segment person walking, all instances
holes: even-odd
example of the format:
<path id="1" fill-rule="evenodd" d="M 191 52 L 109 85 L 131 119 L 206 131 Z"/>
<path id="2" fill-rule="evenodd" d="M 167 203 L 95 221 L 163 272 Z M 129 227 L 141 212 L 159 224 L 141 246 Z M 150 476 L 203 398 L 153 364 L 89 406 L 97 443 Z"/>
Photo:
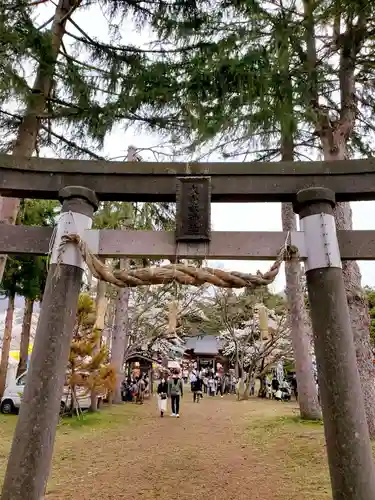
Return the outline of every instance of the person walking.
<path id="1" fill-rule="evenodd" d="M 203 384 L 202 380 L 198 375 L 194 383 L 192 384 L 193 400 L 194 404 L 196 402 L 198 403 L 200 398 L 202 397 L 202 388 Z"/>
<path id="2" fill-rule="evenodd" d="M 217 388 L 216 391 L 218 395 L 219 393 L 222 398 L 223 396 L 223 379 L 221 375 L 219 374 L 218 373 L 216 377 L 216 382 Z"/>
<path id="3" fill-rule="evenodd" d="M 272 394 L 272 398 L 274 397 L 276 392 L 278 391 L 280 387 L 280 383 L 275 374 L 271 382 Z"/>
<path id="4" fill-rule="evenodd" d="M 168 383 L 168 396 L 170 396 L 171 400 L 172 416 L 179 418 L 180 399 L 183 397 L 183 381 L 179 378 L 178 373 L 174 373 L 173 377 Z"/>
<path id="5" fill-rule="evenodd" d="M 217 382 L 213 375 L 212 374 L 208 380 L 208 384 L 209 392 L 208 391 L 209 396 L 215 396 L 216 394 Z"/>
<path id="6" fill-rule="evenodd" d="M 194 371 L 196 370 L 193 370 L 190 375 L 190 381 L 191 387 L 191 391 L 194 392 L 194 385 L 196 381 L 198 376 L 200 376 Z"/>
<path id="7" fill-rule="evenodd" d="M 158 385 L 157 391 L 158 395 L 158 405 L 160 413 L 160 417 L 163 417 L 167 409 L 167 403 L 168 387 L 168 383 L 164 375 Z"/>
<path id="8" fill-rule="evenodd" d="M 137 384 L 137 397 L 136 402 L 140 404 L 143 404 L 144 402 L 144 397 L 146 385 L 144 379 L 141 377 L 139 377 Z"/>
<path id="9" fill-rule="evenodd" d="M 294 373 L 291 382 L 291 384 L 294 396 L 295 396 L 296 401 L 298 401 L 298 392 L 297 379 L 295 374 Z"/>

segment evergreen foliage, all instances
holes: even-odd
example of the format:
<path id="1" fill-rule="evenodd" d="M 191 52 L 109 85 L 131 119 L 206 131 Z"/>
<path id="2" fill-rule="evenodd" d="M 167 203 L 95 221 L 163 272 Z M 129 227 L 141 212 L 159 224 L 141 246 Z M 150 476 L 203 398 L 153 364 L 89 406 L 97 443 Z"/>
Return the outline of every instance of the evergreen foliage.
<path id="1" fill-rule="evenodd" d="M 107 134 L 118 124 L 125 128 L 135 124 L 163 127 L 171 117 L 159 108 L 162 114 L 150 119 L 148 111 L 149 103 L 155 102 L 154 95 L 165 95 L 166 80 L 163 61 L 168 50 L 122 44 L 123 33 L 128 31 L 129 21 L 135 29 L 162 34 L 170 30 L 178 18 L 188 25 L 193 23 L 195 2 L 172 2 L 156 1 L 145 5 L 141 2 L 98 0 L 86 4 L 72 2 L 72 7 L 64 19 L 66 26 L 56 62 L 51 43 L 53 18 L 41 24 L 38 17 L 41 7 L 34 3 L 0 0 L 0 32 L 5 43 L 0 55 L 0 98 L 2 103 L 0 111 L 0 126 L 3 131 L 1 150 L 11 152 L 17 129 L 28 104 L 41 89 L 33 88 L 30 78 L 25 75 L 24 68 L 30 68 L 29 74 L 39 70 L 45 75 L 52 77 L 53 83 L 48 94 L 44 113 L 39 118 L 40 131 L 36 147 L 37 153 L 44 146 L 51 148 L 59 155 L 66 157 L 86 157 L 99 158 Z M 87 33 L 75 19 L 85 9 L 98 22 L 102 21 L 102 38 L 96 33 Z M 160 59 L 160 64 L 149 64 Z"/>
<path id="2" fill-rule="evenodd" d="M 197 16 L 201 21 L 194 31 L 186 30 L 183 22 L 176 22 L 169 34 L 172 39 L 168 41 L 181 49 L 178 54 L 168 55 L 163 62 L 155 61 L 154 68 L 163 65 L 166 81 L 167 93 L 155 94 L 154 112 L 156 116 L 165 98 L 171 111 L 175 112 L 174 135 L 188 142 L 190 152 L 196 152 L 201 145 L 200 156 L 216 151 L 226 157 L 243 159 L 248 157 L 263 160 L 272 160 L 280 156 L 282 134 L 294 139 L 296 155 L 302 159 L 309 159 L 320 146 L 319 140 L 328 128 L 333 130 L 346 119 L 349 104 L 345 95 L 355 97 L 353 106 L 358 107 L 355 127 L 346 138 L 349 142 L 349 152 L 365 155 L 372 153 L 374 95 L 371 83 L 374 77 L 373 53 L 374 7 L 370 2 L 325 1 L 318 4 L 307 1 L 302 5 L 293 1 L 281 2 L 234 2 L 225 0 L 215 2 L 210 9 L 205 2 L 197 2 Z M 354 64 L 355 96 L 350 92 L 348 78 Z M 318 56 L 312 68 L 311 43 L 315 44 Z"/>

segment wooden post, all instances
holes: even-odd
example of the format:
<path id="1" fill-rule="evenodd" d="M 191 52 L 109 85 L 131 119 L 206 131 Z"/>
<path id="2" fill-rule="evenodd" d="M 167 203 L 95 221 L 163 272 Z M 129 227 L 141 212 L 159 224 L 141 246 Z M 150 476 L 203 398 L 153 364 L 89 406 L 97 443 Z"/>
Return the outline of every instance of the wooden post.
<path id="1" fill-rule="evenodd" d="M 56 263 L 60 236 L 65 232 L 81 232 L 85 229 L 91 227 L 93 213 L 98 203 L 94 192 L 84 187 L 66 187 L 59 192 L 63 205 L 46 285 L 25 389 L 7 467 L 1 496 L 1 500 L 43 500 L 50 469 L 54 443 L 70 347 L 76 316 L 78 295 L 80 291 L 83 268 L 83 261 L 77 249 L 72 244 L 61 254 L 61 264 Z"/>
<path id="2" fill-rule="evenodd" d="M 313 331 L 323 415 L 328 458 L 333 496 L 333 500 L 373 500 L 375 496 L 375 473 L 371 447 L 357 365 L 352 331 L 343 279 L 333 211 L 335 196 L 331 190 L 323 188 L 309 188 L 298 192 L 295 208 L 301 219 L 301 228 L 304 232 L 306 248 L 308 253 L 305 268 Z"/>

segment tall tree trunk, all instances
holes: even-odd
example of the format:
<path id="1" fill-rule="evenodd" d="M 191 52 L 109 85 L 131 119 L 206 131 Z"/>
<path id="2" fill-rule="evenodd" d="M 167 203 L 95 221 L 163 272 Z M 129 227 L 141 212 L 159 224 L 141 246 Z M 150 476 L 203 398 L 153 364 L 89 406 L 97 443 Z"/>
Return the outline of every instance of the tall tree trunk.
<path id="1" fill-rule="evenodd" d="M 286 291 L 289 308 L 289 317 L 292 345 L 294 353 L 298 388 L 300 414 L 302 419 L 316 420 L 321 418 L 321 412 L 315 383 L 311 353 L 311 338 L 304 301 L 303 290 L 301 282 L 301 267 L 299 261 L 296 259 L 285 263 Z M 297 127 L 296 122 L 292 82 L 290 67 L 290 51 L 288 37 L 283 37 L 279 40 L 277 56 L 280 74 L 284 83 L 279 103 L 281 138 L 281 160 L 286 161 L 294 161 L 294 139 Z M 296 218 L 291 204 L 283 203 L 281 209 L 282 227 L 284 231 L 297 231 Z"/>
<path id="2" fill-rule="evenodd" d="M 370 341 L 370 319 L 367 299 L 361 285 L 361 274 L 357 261 L 343 261 L 342 266 L 343 274 L 347 297 L 356 352 L 357 362 L 361 383 L 364 400 L 367 421 L 371 438 L 375 438 L 375 371 Z M 347 159 L 347 152 L 345 140 L 340 134 L 334 132 L 328 136 L 323 135 L 321 138 L 325 160 L 340 160 Z M 353 228 L 352 223 L 352 212 L 349 203 L 338 203 L 335 209 L 335 215 L 336 225 L 338 230 L 350 230 Z"/>
<path id="3" fill-rule="evenodd" d="M 97 330 L 98 336 L 97 342 L 95 347 L 93 351 L 93 357 L 97 354 L 100 349 L 102 336 L 102 333 L 104 329 L 106 312 L 108 303 L 106 295 L 107 286 L 106 282 L 102 281 L 98 281 L 97 285 L 96 304 L 96 318 L 94 326 L 94 329 Z M 93 412 L 97 411 L 97 393 L 94 387 L 91 392 L 91 401 L 90 410 Z M 104 265 L 106 260 L 103 260 Z"/>
<path id="4" fill-rule="evenodd" d="M 321 418 L 321 411 L 319 403 L 314 374 L 311 352 L 311 340 L 312 336 L 309 330 L 310 323 L 307 319 L 307 312 L 305 307 L 302 283 L 301 280 L 301 267 L 297 258 L 290 261 L 285 262 L 286 292 L 288 301 L 289 311 L 289 320 L 292 344 L 295 359 L 296 375 L 298 390 L 298 399 L 301 418 L 311 420 L 317 420 Z M 294 143 L 293 136 L 288 129 L 281 128 L 281 155 L 283 161 L 294 161 Z M 297 231 L 296 217 L 291 203 L 283 203 L 281 209 L 282 227 L 284 231 Z M 293 114 L 293 108 L 289 111 Z"/>
<path id="5" fill-rule="evenodd" d="M 5 387 L 8 368 L 9 357 L 11 342 L 13 321 L 15 302 L 15 297 L 11 295 L 8 299 L 8 304 L 5 321 L 5 325 L 2 345 L 0 367 L 0 398 L 3 396 Z"/>
<path id="6" fill-rule="evenodd" d="M 286 292 L 288 300 L 290 329 L 295 362 L 297 383 L 298 387 L 298 399 L 301 419 L 316 420 L 321 418 L 321 412 L 314 377 L 313 364 L 310 350 L 311 346 L 311 336 L 309 331 L 308 333 L 309 323 L 306 318 L 307 314 L 304 302 L 303 288 L 301 281 L 301 267 L 298 259 L 285 262 Z M 282 203 L 282 225 L 284 231 L 296 231 L 296 218 L 291 204 L 287 203 Z"/>
<path id="7" fill-rule="evenodd" d="M 39 63 L 33 87 L 25 113 L 19 126 L 16 141 L 12 152 L 13 156 L 31 157 L 36 149 L 38 135 L 40 127 L 41 117 L 45 111 L 47 99 L 49 98 L 53 85 L 54 74 L 56 62 L 61 46 L 67 20 L 79 4 L 76 0 L 59 0 L 52 25 L 51 30 L 51 49 L 45 59 Z M 4 198 L 0 200 L 0 224 L 15 224 L 19 208 L 20 200 L 13 198 Z M 0 283 L 3 276 L 7 255 L 0 255 Z"/>
<path id="8" fill-rule="evenodd" d="M 29 348 L 32 318 L 34 304 L 34 300 L 25 298 L 25 302 L 23 320 L 22 326 L 20 346 L 20 357 L 18 366 L 17 371 L 17 377 L 24 373 L 27 369 L 28 353 Z"/>
<path id="9" fill-rule="evenodd" d="M 121 394 L 121 386 L 124 376 L 123 370 L 124 362 L 124 358 L 126 347 L 126 343 L 128 327 L 128 308 L 130 293 L 129 288 L 119 288 L 117 293 L 115 317 L 112 339 L 111 352 L 111 361 L 116 371 L 116 388 L 113 397 L 113 403 L 119 403 L 122 401 Z M 120 267 L 125 268 L 128 264 L 126 259 L 120 259 Z"/>
<path id="10" fill-rule="evenodd" d="M 358 108 L 356 82 L 356 67 L 357 57 L 363 44 L 366 33 L 367 14 L 365 9 L 356 17 L 355 26 L 350 22 L 346 29 L 343 25 L 340 10 L 337 10 L 334 22 L 335 43 L 339 54 L 339 64 L 338 69 L 340 100 L 339 119 L 332 121 L 326 109 L 322 108 L 319 103 L 319 83 L 318 72 L 320 63 L 317 56 L 315 25 L 315 14 L 318 4 L 312 0 L 303 0 L 306 50 L 306 66 L 310 106 L 315 116 L 315 132 L 319 136 L 325 161 L 346 160 L 348 157 L 347 144 L 351 137 L 355 126 Z M 351 261 L 345 261 L 342 266 L 356 352 L 357 360 L 370 436 L 375 438 L 375 369 L 372 362 L 373 357 L 370 346 L 370 336 L 368 304 L 361 287 L 361 276 L 357 262 Z M 335 213 L 336 225 L 338 229 L 352 229 L 352 215 L 349 203 L 341 203 L 336 206 Z"/>

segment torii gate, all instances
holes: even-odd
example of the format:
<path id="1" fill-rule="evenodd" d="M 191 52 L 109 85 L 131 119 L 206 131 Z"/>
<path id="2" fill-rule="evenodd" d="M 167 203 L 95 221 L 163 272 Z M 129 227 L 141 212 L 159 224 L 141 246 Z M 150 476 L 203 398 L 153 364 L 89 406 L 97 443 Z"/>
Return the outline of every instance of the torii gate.
<path id="1" fill-rule="evenodd" d="M 304 261 L 311 312 L 329 465 L 334 500 L 375 500 L 375 472 L 360 383 L 341 267 L 341 259 L 354 260 L 375 259 L 375 231 L 341 231 L 336 235 L 333 211 L 336 201 L 375 200 L 375 159 L 335 162 L 227 163 L 187 164 L 183 163 L 117 162 L 24 158 L 0 155 L 0 195 L 19 198 L 60 199 L 64 216 L 60 218 L 54 240 L 50 267 L 25 390 L 0 500 L 39 500 L 43 498 L 50 469 L 61 396 L 84 264 L 77 246 L 69 244 L 60 253 L 62 237 L 72 232 L 77 233 L 93 253 L 102 257 L 177 257 L 193 258 L 274 260 L 286 240 L 298 249 L 298 256 Z M 293 202 L 295 211 L 300 217 L 302 231 L 287 234 L 282 232 L 210 232 L 210 206 L 210 202 Z M 175 232 L 159 232 L 91 230 L 92 217 L 99 201 L 177 201 L 177 223 Z M 0 230 L 0 254 L 48 254 L 53 230 L 46 228 L 1 225 Z"/>

